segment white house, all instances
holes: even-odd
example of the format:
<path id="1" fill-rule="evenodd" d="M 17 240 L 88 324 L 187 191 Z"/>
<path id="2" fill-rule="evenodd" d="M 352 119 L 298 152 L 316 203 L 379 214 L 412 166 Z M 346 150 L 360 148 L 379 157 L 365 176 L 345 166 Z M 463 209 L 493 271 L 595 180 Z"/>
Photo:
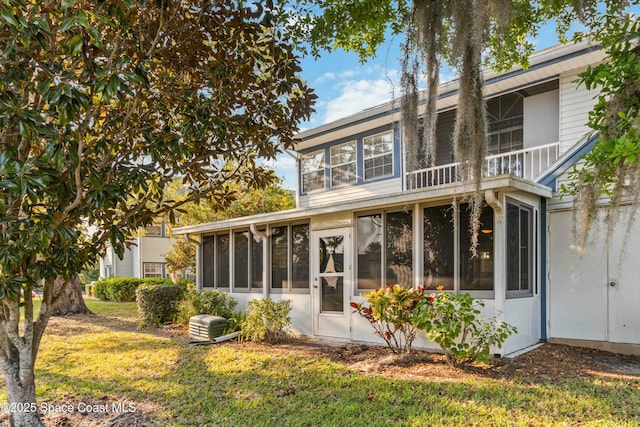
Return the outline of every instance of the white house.
<path id="1" fill-rule="evenodd" d="M 152 278 L 159 278 L 168 277 L 168 272 L 166 267 L 164 254 L 170 250 L 174 239 L 168 236 L 166 224 L 162 223 L 160 224 L 155 224 L 145 227 L 144 232 L 139 236 L 130 240 L 132 246 L 124 251 L 123 259 L 119 259 L 113 248 L 109 247 L 104 257 L 99 260 L 100 278 L 123 277 Z"/>
<path id="2" fill-rule="evenodd" d="M 473 192 L 472 184 L 458 179 L 450 142 L 458 96 L 458 81 L 441 84 L 439 100 L 437 166 L 405 174 L 405 153 L 399 130 L 399 103 L 390 102 L 298 134 L 298 206 L 291 210 L 179 228 L 173 233 L 186 234 L 200 242 L 197 248 L 197 287 L 228 291 L 243 307 L 252 298 L 292 299 L 292 325 L 300 333 L 332 340 L 378 342 L 369 324 L 349 308 L 349 301 L 363 302 L 362 293 L 388 284 L 419 285 L 469 293 L 485 301 L 484 315 L 504 320 L 518 328 L 518 334 L 509 338 L 500 354 L 509 354 L 545 339 L 605 347 L 624 352 L 640 352 L 640 281 L 640 269 L 635 261 L 640 255 L 640 239 L 630 239 L 626 258 L 620 263 L 614 258 L 621 239 L 611 239 L 611 248 L 603 238 L 596 249 L 571 247 L 571 201 L 557 197 L 558 182 L 566 178 L 566 172 L 592 144 L 586 124 L 595 96 L 576 84 L 577 73 L 602 60 L 605 53 L 586 43 L 553 47 L 532 55 L 528 70 L 516 69 L 503 74 L 485 73 L 490 141 L 481 187 L 485 198 L 477 257 L 470 259 L 467 209 L 463 198 Z M 427 348 L 435 346 L 423 339 L 416 345 Z M 572 281 L 577 264 L 582 274 Z M 582 258 L 572 255 L 582 250 Z"/>

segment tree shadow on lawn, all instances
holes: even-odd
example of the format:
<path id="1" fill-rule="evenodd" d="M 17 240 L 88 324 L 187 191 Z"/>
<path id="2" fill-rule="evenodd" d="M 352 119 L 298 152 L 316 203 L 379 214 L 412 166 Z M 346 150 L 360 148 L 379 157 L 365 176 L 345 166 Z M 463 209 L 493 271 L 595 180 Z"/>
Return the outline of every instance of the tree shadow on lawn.
<path id="1" fill-rule="evenodd" d="M 94 399 L 115 401 L 126 400 L 153 405 L 160 409 L 148 415 L 155 425 L 414 425 L 517 425 L 563 423 L 571 425 L 586 421 L 608 425 L 637 425 L 640 421 L 640 380 L 587 376 L 557 381 L 539 376 L 529 376 L 515 368 L 476 368 L 457 370 L 456 377 L 428 374 L 445 366 L 438 362 L 440 356 L 426 353 L 416 356 L 418 360 L 383 364 L 380 372 L 372 371 L 365 375 L 344 362 L 389 357 L 384 348 L 347 344 L 310 343 L 295 340 L 279 346 L 229 342 L 212 346 L 187 346 L 185 336 L 170 340 L 166 330 L 139 330 L 130 324 L 92 316 L 71 316 L 68 322 L 76 331 L 75 341 L 100 339 L 85 354 L 74 354 L 72 349 L 48 352 L 37 368 L 38 393 L 45 399 L 70 400 Z M 70 339 L 61 324 L 46 333 Z M 526 363 L 539 363 L 537 359 L 522 359 Z M 101 367 L 93 369 L 98 358 Z"/>

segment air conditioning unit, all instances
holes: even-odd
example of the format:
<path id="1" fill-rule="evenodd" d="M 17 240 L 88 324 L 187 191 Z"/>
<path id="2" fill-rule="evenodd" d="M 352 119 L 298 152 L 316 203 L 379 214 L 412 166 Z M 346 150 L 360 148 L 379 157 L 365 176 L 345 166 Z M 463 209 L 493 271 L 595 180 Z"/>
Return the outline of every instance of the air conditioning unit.
<path id="1" fill-rule="evenodd" d="M 204 314 L 190 317 L 189 326 L 189 334 L 193 339 L 207 341 L 212 341 L 216 338 L 221 336 L 227 328 L 229 324 L 228 320 L 222 317 Z"/>

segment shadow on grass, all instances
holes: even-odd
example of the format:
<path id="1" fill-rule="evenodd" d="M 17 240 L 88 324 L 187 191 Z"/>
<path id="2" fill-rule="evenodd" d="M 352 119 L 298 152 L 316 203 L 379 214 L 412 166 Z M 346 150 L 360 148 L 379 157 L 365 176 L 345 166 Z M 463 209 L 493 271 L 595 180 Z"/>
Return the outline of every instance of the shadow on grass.
<path id="1" fill-rule="evenodd" d="M 557 382 L 479 378 L 457 380 L 416 381 L 386 378 L 374 375 L 364 376 L 324 357 L 312 357 L 261 348 L 253 349 L 230 342 L 212 346 L 191 347 L 154 331 L 138 331 L 109 320 L 97 319 L 94 327 L 98 330 L 84 329 L 72 340 L 65 334 L 51 333 L 37 371 L 40 398 L 48 401 L 64 399 L 98 399 L 146 401 L 164 408 L 154 416 L 154 425 L 198 426 L 203 425 L 235 426 L 239 425 L 282 426 L 329 425 L 333 426 L 442 425 L 538 425 L 591 423 L 601 425 L 639 425 L 640 419 L 640 381 L 626 381 L 618 379 L 582 378 Z"/>

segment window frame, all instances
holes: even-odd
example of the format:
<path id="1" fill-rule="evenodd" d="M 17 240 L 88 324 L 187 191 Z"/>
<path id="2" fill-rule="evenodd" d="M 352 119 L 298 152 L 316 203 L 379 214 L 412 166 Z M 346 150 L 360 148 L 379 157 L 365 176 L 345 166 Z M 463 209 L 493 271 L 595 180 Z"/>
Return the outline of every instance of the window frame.
<path id="1" fill-rule="evenodd" d="M 496 242 L 494 237 L 493 242 L 493 289 L 489 290 L 485 290 L 461 289 L 461 246 L 462 232 L 468 230 L 468 224 L 464 224 L 461 220 L 461 206 L 465 203 L 458 202 L 450 214 L 453 222 L 453 234 L 451 237 L 451 244 L 453 244 L 453 268 L 454 272 L 453 283 L 453 289 L 446 290 L 447 292 L 458 293 L 469 293 L 473 298 L 484 299 L 495 299 L 496 279 L 496 273 L 500 260 L 496 259 Z M 420 204 L 420 222 L 419 238 L 420 242 L 419 247 L 421 263 L 416 268 L 420 269 L 417 276 L 423 281 L 425 273 L 424 266 L 424 241 L 425 237 L 424 222 L 424 210 L 428 208 L 439 208 L 447 206 L 441 202 L 431 202 Z M 487 205 L 486 208 L 492 210 L 493 214 L 493 218 L 492 233 L 495 235 L 497 225 L 496 220 L 497 216 L 491 207 Z M 451 207 L 451 202 L 448 206 Z"/>
<path id="2" fill-rule="evenodd" d="M 415 272 L 413 243 L 416 231 L 414 225 L 414 217 L 415 213 L 413 208 L 406 209 L 400 208 L 394 209 L 387 209 L 371 211 L 355 212 L 355 239 L 354 243 L 355 247 L 355 262 L 354 279 L 355 277 L 354 295 L 358 296 L 376 289 L 380 289 L 387 284 L 388 276 L 387 270 L 389 266 L 388 263 L 388 220 L 387 216 L 391 214 L 402 213 L 407 213 L 411 215 L 411 219 L 410 223 L 411 229 L 410 250 L 411 278 L 411 282 L 408 287 L 411 288 L 415 287 L 414 280 Z M 381 223 L 380 227 L 381 231 L 380 254 L 380 285 L 376 288 L 359 288 L 360 277 L 358 248 L 358 220 L 362 217 L 376 216 L 379 215 L 381 219 Z"/>
<path id="3" fill-rule="evenodd" d="M 362 139 L 362 176 L 363 182 L 370 182 L 386 178 L 393 177 L 395 174 L 395 162 L 394 145 L 395 145 L 393 129 L 388 130 L 371 135 L 364 136 Z M 372 160 L 390 155 L 391 159 L 390 163 L 391 167 L 391 172 L 387 174 L 373 176 L 371 177 L 367 177 L 367 169 L 366 164 L 367 160 Z M 367 156 L 366 152 L 367 150 L 367 141 L 379 137 L 383 137 L 389 134 L 390 140 L 390 150 L 383 153 L 371 155 Z"/>
<path id="4" fill-rule="evenodd" d="M 300 181 L 301 189 L 303 194 L 312 193 L 318 191 L 326 190 L 327 186 L 326 180 L 327 156 L 326 150 L 322 148 L 303 154 L 300 160 L 300 175 L 301 183 Z M 305 188 L 305 177 L 314 174 L 322 172 L 322 187 L 318 188 Z M 314 159 L 319 154 L 322 153 L 322 159 L 316 169 L 305 171 L 305 162 Z"/>
<path id="5" fill-rule="evenodd" d="M 165 263 L 161 262 L 143 262 L 142 265 L 142 278 L 166 278 L 166 267 Z M 148 276 L 147 273 L 146 268 L 152 265 L 159 265 L 160 267 L 160 276 L 152 275 L 154 276 Z"/>
<path id="6" fill-rule="evenodd" d="M 535 273 L 536 264 L 534 263 L 536 247 L 536 237 L 534 233 L 535 222 L 534 218 L 536 212 L 533 206 L 507 196 L 505 206 L 505 235 L 504 239 L 505 255 L 505 290 L 507 299 L 534 297 Z M 528 243 L 527 248 L 527 262 L 528 268 L 526 273 L 528 277 L 528 288 L 523 290 L 522 287 L 522 253 L 518 250 L 518 285 L 518 289 L 509 290 L 509 264 L 511 259 L 507 246 L 510 235 L 509 230 L 509 205 L 518 209 L 518 248 L 522 249 L 522 211 L 527 212 L 529 217 L 527 224 Z"/>
<path id="7" fill-rule="evenodd" d="M 295 222 L 271 224 L 268 229 L 269 243 L 269 258 L 268 273 L 268 290 L 269 294 L 309 294 L 311 286 L 311 257 L 310 255 L 311 229 L 309 221 L 295 221 Z M 307 228 L 308 253 L 307 262 L 308 278 L 309 278 L 307 287 L 293 287 L 293 227 L 306 226 Z M 273 277 L 272 273 L 273 267 L 273 249 L 272 228 L 286 227 L 287 231 L 287 287 L 283 286 L 279 288 L 273 288 Z"/>
<path id="8" fill-rule="evenodd" d="M 330 178 L 331 188 L 335 188 L 343 186 L 351 185 L 358 182 L 358 147 L 357 140 L 354 140 L 330 146 L 329 149 L 330 154 L 329 158 Z M 354 160 L 348 162 L 334 163 L 334 149 L 340 149 L 351 144 L 353 147 Z M 343 169 L 349 165 L 354 165 L 354 174 L 351 180 L 347 182 L 341 182 L 336 184 L 334 181 L 335 175 L 334 170 L 339 169 L 344 173 L 348 173 Z M 338 151 L 337 156 L 343 155 L 342 151 Z"/>
<path id="9" fill-rule="evenodd" d="M 166 234 L 166 223 L 162 223 L 158 224 L 154 223 L 143 228 L 145 232 L 144 236 L 142 237 L 167 237 Z M 159 234 L 153 233 L 149 231 L 150 226 L 151 227 L 159 227 L 160 229 Z"/>
<path id="10" fill-rule="evenodd" d="M 233 250 L 230 254 L 230 264 L 233 266 L 231 282 L 232 286 L 232 292 L 241 293 L 253 293 L 262 292 L 263 287 L 253 286 L 253 276 L 254 272 L 253 257 L 253 250 L 255 245 L 261 246 L 261 251 L 264 251 L 262 239 L 261 237 L 259 242 L 256 242 L 254 234 L 248 229 L 235 229 L 231 231 L 233 238 Z M 248 240 L 247 241 L 247 269 L 246 273 L 247 277 L 247 287 L 237 287 L 237 280 L 238 272 L 236 269 L 236 234 L 247 233 Z M 262 259 L 264 259 L 264 254 L 262 254 Z M 260 273 L 262 277 L 262 269 Z M 265 231 L 263 229 L 258 231 Z"/>

